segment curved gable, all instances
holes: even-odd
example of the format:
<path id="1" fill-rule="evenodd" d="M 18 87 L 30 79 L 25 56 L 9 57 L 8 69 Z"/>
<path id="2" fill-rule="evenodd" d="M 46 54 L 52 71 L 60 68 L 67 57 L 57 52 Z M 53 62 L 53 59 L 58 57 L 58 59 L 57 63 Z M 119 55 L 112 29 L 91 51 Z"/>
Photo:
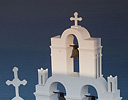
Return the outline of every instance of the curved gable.
<path id="1" fill-rule="evenodd" d="M 62 40 L 66 40 L 67 36 L 70 35 L 75 35 L 79 41 L 81 38 L 83 40 L 91 37 L 90 36 L 90 35 L 88 31 L 84 28 L 80 26 L 75 27 L 77 26 L 75 26 L 70 27 L 72 28 L 67 29 L 62 33 L 61 38 Z"/>

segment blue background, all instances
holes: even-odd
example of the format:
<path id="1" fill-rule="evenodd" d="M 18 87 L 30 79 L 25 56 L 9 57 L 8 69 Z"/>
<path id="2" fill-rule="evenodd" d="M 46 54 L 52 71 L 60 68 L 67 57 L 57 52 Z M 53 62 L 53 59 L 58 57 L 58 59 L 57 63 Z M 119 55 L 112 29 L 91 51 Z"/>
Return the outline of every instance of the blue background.
<path id="1" fill-rule="evenodd" d="M 7 79 L 12 80 L 13 76 L 12 68 L 16 66 L 19 68 L 19 77 L 21 80 L 25 79 L 29 82 L 25 87 L 21 86 L 20 95 L 26 100 L 35 100 L 33 93 L 35 90 L 35 86 L 37 83 L 37 69 L 42 67 L 45 68 L 49 68 L 49 75 L 51 75 L 50 71 L 51 69 L 50 50 L 49 45 L 50 47 L 50 38 L 57 35 L 61 35 L 63 31 L 75 23 L 69 20 L 70 16 L 71 18 L 76 10 L 82 18 L 83 16 L 83 21 L 78 23 L 82 26 L 87 28 L 90 33 L 92 37 L 102 37 L 103 55 L 103 74 L 105 78 L 111 74 L 112 76 L 118 75 L 118 86 L 121 91 L 121 95 L 123 98 L 125 100 L 128 98 L 128 66 L 128 39 L 127 41 L 128 33 L 128 1 L 126 0 L 0 0 L 0 100 L 10 100 L 14 95 L 14 88 L 12 85 L 8 87 L 5 83 Z"/>

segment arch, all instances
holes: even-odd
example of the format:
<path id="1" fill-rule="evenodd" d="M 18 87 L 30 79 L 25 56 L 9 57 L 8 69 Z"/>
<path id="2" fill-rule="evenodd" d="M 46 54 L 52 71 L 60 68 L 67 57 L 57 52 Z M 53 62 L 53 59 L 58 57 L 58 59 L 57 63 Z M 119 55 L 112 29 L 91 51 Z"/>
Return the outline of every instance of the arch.
<path id="1" fill-rule="evenodd" d="M 81 95 L 80 93 L 82 100 L 86 100 L 84 96 L 84 93 L 88 93 L 88 91 L 85 91 L 89 89 L 86 87 L 91 86 L 96 90 L 97 93 L 98 99 L 98 100 L 102 100 L 101 96 L 102 98 L 104 94 L 107 90 L 107 85 L 105 84 L 107 84 L 106 80 L 102 77 L 101 78 L 95 79 L 92 78 L 88 80 L 87 78 L 87 83 L 82 84 L 80 89 L 81 93 L 80 91 Z M 85 90 L 84 91 L 84 89 L 85 89 Z M 87 98 L 87 100 L 88 100 L 88 99 Z"/>
<path id="2" fill-rule="evenodd" d="M 72 45 L 75 37 L 77 42 L 78 44 L 78 48 L 79 46 L 79 42 L 78 37 L 76 37 L 77 36 L 73 34 L 69 34 L 66 39 L 66 54 L 67 58 L 66 56 L 67 60 L 66 58 L 67 62 L 67 66 L 68 70 L 67 69 L 68 73 L 69 74 L 78 75 L 79 73 L 74 71 L 75 63 L 74 64 L 74 59 L 71 59 L 71 55 L 72 53 L 73 47 L 70 47 L 70 45 Z M 79 69 L 79 63 L 78 61 L 78 66 L 77 66 Z M 74 72 L 75 72 L 75 73 L 74 74 Z"/>
<path id="3" fill-rule="evenodd" d="M 84 85 L 81 90 L 81 96 L 82 100 L 89 100 L 91 99 L 87 99 L 89 98 L 84 95 L 90 96 L 89 95 L 98 97 L 98 93 L 95 87 L 91 85 Z M 90 94 L 90 92 L 92 93 L 94 94 Z"/>
<path id="4" fill-rule="evenodd" d="M 85 44 L 84 46 L 85 41 L 83 40 L 90 38 L 90 35 L 88 31 L 84 28 L 80 26 L 74 27 L 73 25 L 72 27 L 64 31 L 61 36 L 61 42 L 65 48 L 66 50 L 66 60 L 67 72 L 69 75 L 72 74 L 76 76 L 80 76 L 79 75 L 78 73 L 74 73 L 74 63 L 73 59 L 70 58 L 71 52 L 72 52 L 72 48 L 69 46 L 74 43 L 73 42 L 74 36 L 75 36 L 78 42 L 79 48 L 78 49 L 84 48 Z M 78 63 L 79 67 L 79 71 L 80 73 L 80 68 L 81 68 L 80 64 L 81 60 L 80 60 L 81 59 L 81 55 L 80 55 L 79 56 L 80 59 L 79 58 L 79 64 Z M 79 51 L 79 55 L 80 53 Z"/>
<path id="5" fill-rule="evenodd" d="M 79 48 L 79 45 L 78 38 L 72 34 L 71 34 L 67 36 L 67 40 L 65 41 L 70 41 L 65 44 L 67 45 L 66 48 L 67 58 L 68 60 L 67 61 L 68 63 L 66 63 L 70 65 L 69 67 L 74 67 L 69 70 L 72 70 L 72 72 L 79 72 L 79 59 L 75 60 L 77 59 L 71 59 L 72 51 L 73 51 L 73 47 L 67 47 L 72 44 L 78 45 Z M 75 67 L 77 67 L 77 71 L 75 71 Z M 69 63 L 72 63 L 71 65 Z M 74 43 L 75 42 L 77 43 Z M 78 53 L 79 53 L 79 52 L 78 51 Z M 70 61 L 71 62 L 69 62 L 69 61 Z M 76 63 L 76 61 L 77 61 L 77 62 Z"/>
<path id="6" fill-rule="evenodd" d="M 51 90 L 55 90 L 56 92 L 57 88 L 57 84 L 59 83 L 65 88 L 65 92 L 66 90 L 65 86 L 62 82 L 56 81 L 54 82 L 52 82 L 49 87 L 49 93 L 50 93 L 54 92 Z"/>
<path id="7" fill-rule="evenodd" d="M 68 43 L 73 42 L 68 39 L 70 37 L 72 39 L 71 35 L 77 36 L 75 37 L 77 38 L 80 48 L 81 46 L 81 44 L 84 39 L 90 38 L 90 35 L 88 31 L 84 28 L 79 26 L 80 27 L 75 28 L 77 27 L 74 28 L 72 27 L 64 31 L 61 36 L 62 42 L 63 40 L 66 44 L 65 45 L 67 46 L 67 43 L 66 42 L 70 42 Z M 67 40 L 68 40 L 69 41 L 67 41 Z"/>
<path id="8" fill-rule="evenodd" d="M 46 85 L 44 86 L 49 87 L 45 90 L 47 90 L 49 94 L 53 94 L 53 91 L 51 90 L 57 90 L 57 83 L 61 83 L 64 87 L 66 92 L 67 92 L 67 87 L 65 81 L 65 79 L 64 81 L 62 77 L 64 76 L 62 75 L 63 76 L 59 75 L 54 75 L 50 77 L 49 77 L 47 81 L 46 80 Z"/>
<path id="9" fill-rule="evenodd" d="M 74 38 L 75 36 L 78 42 L 78 45 L 80 45 L 80 42 L 78 41 L 80 41 L 78 37 L 77 36 L 73 34 L 69 34 L 68 36 L 67 34 L 66 41 L 66 47 L 69 47 L 70 44 L 74 44 L 73 43 Z"/>
<path id="10" fill-rule="evenodd" d="M 51 96 L 50 100 L 59 100 L 57 99 L 58 97 L 58 93 L 56 94 L 57 93 L 53 93 L 53 91 L 56 92 L 65 92 L 66 94 L 66 89 L 64 85 L 63 84 L 63 83 L 57 81 L 52 83 L 51 82 L 49 89 L 49 93 L 54 95 L 51 95 Z M 64 89 L 64 91 L 58 91 L 58 84 L 60 84 Z"/>

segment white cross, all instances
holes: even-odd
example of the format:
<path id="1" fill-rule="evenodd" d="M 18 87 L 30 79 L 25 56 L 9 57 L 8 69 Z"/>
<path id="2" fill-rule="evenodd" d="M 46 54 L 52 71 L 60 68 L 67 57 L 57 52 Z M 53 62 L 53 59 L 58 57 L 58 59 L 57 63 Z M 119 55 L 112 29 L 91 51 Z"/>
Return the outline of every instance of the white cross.
<path id="1" fill-rule="evenodd" d="M 19 87 L 22 83 L 22 85 L 26 85 L 27 83 L 27 81 L 26 80 L 20 81 L 18 78 L 18 68 L 16 67 L 13 68 L 14 75 L 14 79 L 11 81 L 7 80 L 6 83 L 8 85 L 12 84 L 15 88 L 15 91 L 16 97 L 15 97 L 11 100 L 23 100 L 19 95 Z"/>
<path id="2" fill-rule="evenodd" d="M 78 21 L 82 21 L 82 18 L 80 16 L 78 19 L 78 13 L 76 11 L 74 14 L 74 17 L 71 17 L 70 20 L 73 21 L 74 19 L 75 23 L 75 27 L 76 26 L 78 25 Z"/>

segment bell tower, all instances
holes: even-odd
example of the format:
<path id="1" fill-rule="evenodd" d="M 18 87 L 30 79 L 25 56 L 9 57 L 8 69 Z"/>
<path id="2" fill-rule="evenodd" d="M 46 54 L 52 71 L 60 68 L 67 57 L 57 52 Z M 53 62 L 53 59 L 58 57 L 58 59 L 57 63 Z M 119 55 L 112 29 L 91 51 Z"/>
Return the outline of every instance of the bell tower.
<path id="1" fill-rule="evenodd" d="M 101 38 L 95 38 L 91 37 L 89 32 L 85 28 L 78 25 L 78 21 L 81 21 L 82 19 L 80 16 L 78 19 L 78 14 L 79 13 L 75 12 L 73 17 L 70 18 L 71 22 L 73 19 L 75 23 L 76 24 L 70 27 L 72 28 L 67 29 L 63 32 L 61 36 L 59 35 L 51 38 L 51 44 L 50 49 L 51 47 L 51 52 L 52 70 L 52 74 L 56 74 L 71 75 L 85 76 L 90 77 L 97 78 L 101 76 L 102 76 L 102 65 L 101 67 L 102 57 L 101 59 L 102 53 Z M 79 48 L 78 47 L 79 53 L 79 73 L 75 73 L 73 69 L 74 67 L 73 58 L 70 57 L 72 52 L 72 47 L 69 46 L 73 44 L 74 35 L 76 37 L 78 42 Z"/>
<path id="2" fill-rule="evenodd" d="M 107 79 L 106 81 L 102 74 L 102 53 L 101 38 L 95 38 L 91 37 L 89 32 L 85 28 L 78 25 L 78 21 L 80 21 L 83 19 L 80 17 L 78 17 L 78 13 L 76 11 L 74 14 L 75 17 L 71 17 L 70 19 L 71 21 L 75 20 L 75 25 L 71 26 L 71 28 L 66 29 L 62 34 L 51 38 L 51 47 L 50 45 L 51 51 L 51 60 L 52 76 L 48 77 L 48 70 L 42 68 L 38 70 L 38 78 L 39 82 L 36 86 L 36 92 L 34 93 L 36 97 L 36 100 L 58 100 L 58 96 L 57 93 L 62 94 L 60 93 L 66 94 L 62 96 L 67 100 L 89 100 L 89 98 L 93 96 L 94 97 L 99 99 L 97 100 L 122 100 L 122 97 L 120 97 L 120 91 L 118 88 L 117 80 L 117 76 L 115 77 L 112 76 L 108 77 L 108 81 Z M 78 46 L 77 51 L 79 51 L 79 71 L 77 72 L 74 71 L 74 63 L 75 57 L 71 58 L 73 47 L 72 49 L 71 45 L 75 46 L 74 45 L 73 43 L 74 39 L 76 39 L 78 44 L 77 43 Z M 98 96 L 96 96 L 88 90 L 91 85 L 96 91 L 97 95 Z M 62 87 L 63 85 L 65 91 L 62 92 L 61 89 L 57 88 L 58 84 L 62 84 Z"/>

